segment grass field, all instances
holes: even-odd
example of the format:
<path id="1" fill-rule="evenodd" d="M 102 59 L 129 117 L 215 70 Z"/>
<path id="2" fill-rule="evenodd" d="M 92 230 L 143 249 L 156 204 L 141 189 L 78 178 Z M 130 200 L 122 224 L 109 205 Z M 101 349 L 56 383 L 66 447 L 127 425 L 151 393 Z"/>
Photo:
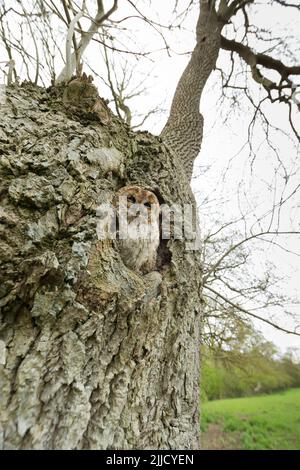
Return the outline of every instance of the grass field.
<path id="1" fill-rule="evenodd" d="M 300 389 L 292 389 L 283 392 L 269 395 L 232 399 L 210 401 L 202 404 L 202 449 L 209 449 L 292 449 L 300 449 Z"/>

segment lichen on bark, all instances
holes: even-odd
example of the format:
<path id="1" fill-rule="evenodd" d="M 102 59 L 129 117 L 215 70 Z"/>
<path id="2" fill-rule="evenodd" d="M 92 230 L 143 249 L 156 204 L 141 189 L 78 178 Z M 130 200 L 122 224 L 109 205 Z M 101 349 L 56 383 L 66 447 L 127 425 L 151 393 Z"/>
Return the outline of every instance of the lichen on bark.
<path id="1" fill-rule="evenodd" d="M 92 115 L 70 113 L 62 103 L 62 88 L 43 89 L 28 84 L 8 88 L 6 104 L 1 107 L 0 136 L 0 309 L 0 394 L 1 443 L 2 449 L 186 449 L 198 447 L 198 339 L 200 312 L 201 265 L 199 251 L 186 251 L 184 241 L 174 240 L 162 244 L 157 271 L 144 276 L 128 269 L 123 263 L 113 240 L 98 240 L 96 231 L 98 206 L 111 200 L 120 187 L 133 183 L 149 188 L 158 196 L 161 203 L 194 203 L 188 180 L 176 156 L 165 147 L 161 139 L 146 132 L 134 132 L 114 116 L 106 124 Z"/>

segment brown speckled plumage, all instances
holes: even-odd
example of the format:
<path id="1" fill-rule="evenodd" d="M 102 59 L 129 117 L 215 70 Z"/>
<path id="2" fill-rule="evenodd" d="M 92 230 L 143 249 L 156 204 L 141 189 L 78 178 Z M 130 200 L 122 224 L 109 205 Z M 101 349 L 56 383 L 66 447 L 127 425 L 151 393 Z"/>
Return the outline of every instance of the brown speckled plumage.
<path id="1" fill-rule="evenodd" d="M 119 234 L 118 243 L 120 254 L 125 265 L 133 270 L 145 273 L 155 270 L 157 250 L 159 243 L 159 203 L 157 197 L 150 191 L 137 186 L 127 186 L 120 189 L 116 196 L 116 203 L 119 220 Z M 126 213 L 128 226 L 127 237 L 123 239 L 120 236 L 122 228 L 120 225 L 122 218 L 120 218 L 120 209 L 122 202 Z"/>

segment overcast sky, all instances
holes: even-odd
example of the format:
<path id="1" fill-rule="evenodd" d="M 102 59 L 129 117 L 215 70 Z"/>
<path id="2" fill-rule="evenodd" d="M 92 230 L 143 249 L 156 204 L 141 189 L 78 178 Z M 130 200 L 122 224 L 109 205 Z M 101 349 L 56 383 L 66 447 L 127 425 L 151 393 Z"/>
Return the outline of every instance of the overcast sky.
<path id="1" fill-rule="evenodd" d="M 253 157 L 247 145 L 240 151 L 248 140 L 248 126 L 254 112 L 245 98 L 232 110 L 229 100 L 221 106 L 218 100 L 220 88 L 220 74 L 214 71 L 209 81 L 202 99 L 201 108 L 205 121 L 204 137 L 201 152 L 195 163 L 194 177 L 192 184 L 199 205 L 200 217 L 205 227 L 209 227 L 211 213 L 223 224 L 240 216 L 241 206 L 246 213 L 251 207 L 258 218 L 272 206 L 274 195 L 274 168 L 278 177 L 276 198 L 284 191 L 285 196 L 300 183 L 298 157 L 299 151 L 290 140 L 292 134 L 288 123 L 287 110 L 283 105 L 267 104 L 264 108 L 267 117 L 273 125 L 286 132 L 287 136 L 275 131 L 270 131 L 270 141 L 276 152 L 264 141 L 265 137 L 258 122 L 253 135 Z M 149 94 L 135 100 L 134 104 L 137 109 L 146 108 L 161 103 L 168 110 L 179 78 L 188 60 L 188 56 L 182 53 L 192 50 L 197 9 L 194 9 L 184 23 L 184 29 L 171 36 L 166 35 L 173 51 L 170 58 L 165 52 L 155 55 L 155 65 L 149 64 L 149 70 L 153 66 L 151 76 L 148 82 Z M 249 244 L 249 249 L 253 251 L 250 268 L 255 270 L 258 277 L 270 264 L 280 280 L 274 288 L 275 292 L 289 295 L 294 299 L 299 298 L 300 269 L 300 249 L 299 236 L 293 235 L 277 240 L 284 249 L 262 242 Z M 267 6 L 267 2 L 260 2 L 259 10 L 253 12 L 256 24 L 263 28 L 275 31 L 277 37 L 293 36 L 297 37 L 300 24 L 300 14 L 296 15 L 294 10 Z M 262 331 L 264 335 L 283 350 L 289 347 L 300 347 L 300 337 L 282 333 L 260 322 L 255 322 L 256 327 Z M 299 193 L 296 194 L 280 215 L 279 230 L 299 230 Z M 161 38 L 150 29 L 133 22 L 138 31 L 137 40 L 141 37 L 145 44 L 145 50 L 159 49 L 162 45 Z M 174 4 L 173 0 L 162 2 L 153 0 L 149 16 L 166 25 L 170 16 L 170 5 Z M 288 320 L 282 307 L 256 312 L 277 322 L 286 328 L 294 328 L 296 323 L 300 324 L 300 314 L 297 321 Z M 158 134 L 165 122 L 166 113 L 149 119 L 143 127 Z M 218 207 L 201 207 L 201 202 L 211 195 L 213 201 L 228 201 Z M 284 170 L 278 164 L 278 158 L 285 163 L 290 180 L 288 188 L 284 188 L 283 177 Z M 222 52 L 217 65 L 228 69 L 230 61 L 229 54 Z M 252 96 L 258 101 L 263 94 L 257 86 L 251 86 Z M 243 190 L 248 191 L 245 198 L 237 197 L 237 187 L 240 182 Z M 285 310 L 298 315 L 299 305 L 293 306 L 285 304 Z M 253 47 L 263 53 L 265 46 L 252 39 Z M 123 5 L 124 11 L 119 12 L 120 17 L 129 13 L 124 1 Z M 298 54 L 300 63 L 299 44 L 290 48 Z M 235 226 L 243 233 L 244 224 Z M 248 217 L 249 223 L 254 223 L 255 217 Z M 249 161 L 254 161 L 251 171 Z M 296 123 L 300 129 L 299 116 Z M 138 66 L 137 74 L 142 73 Z M 229 28 L 228 38 L 232 33 Z M 228 114 L 227 122 L 223 122 Z"/>
<path id="2" fill-rule="evenodd" d="M 269 210 L 273 203 L 283 194 L 287 196 L 299 184 L 298 151 L 293 141 L 287 119 L 287 111 L 284 106 L 266 104 L 263 109 L 273 125 L 284 131 L 286 135 L 276 131 L 270 131 L 271 148 L 265 141 L 265 135 L 259 121 L 254 129 L 252 142 L 253 146 L 252 155 L 247 145 L 248 127 L 254 112 L 248 100 L 240 94 L 234 105 L 228 99 L 221 105 L 220 100 L 220 74 L 216 71 L 211 76 L 202 99 L 201 108 L 205 121 L 204 138 L 201 152 L 195 163 L 195 175 L 192 184 L 197 200 L 204 232 L 240 217 L 241 212 L 247 213 L 247 228 L 244 223 L 236 224 L 235 231 L 242 234 L 253 225 L 254 231 L 259 229 L 258 219 Z M 159 51 L 146 58 L 114 54 L 115 68 L 117 74 L 126 57 L 133 72 L 130 84 L 133 88 L 147 76 L 145 83 L 146 92 L 130 101 L 132 110 L 142 115 L 156 105 L 166 110 L 149 118 L 144 128 L 158 134 L 165 122 L 175 88 L 188 59 L 187 52 L 192 50 L 194 43 L 194 31 L 197 18 L 197 8 L 192 9 L 180 29 L 174 32 L 158 27 L 156 31 L 137 18 L 136 13 L 125 0 L 121 0 L 119 9 L 112 18 L 116 20 L 132 15 L 136 16 L 120 24 L 124 29 L 118 34 L 112 30 L 118 47 L 139 51 Z M 281 248 L 266 242 L 255 242 L 250 245 L 249 269 L 258 277 L 268 268 L 281 280 L 273 287 L 277 293 L 288 294 L 294 298 L 298 297 L 300 277 L 300 250 L 299 235 L 280 238 Z M 300 17 L 294 10 L 267 6 L 268 1 L 262 1 L 253 13 L 256 25 L 276 32 L 276 37 L 299 36 Z M 156 22 L 168 25 L 175 0 L 152 0 L 135 2 Z M 299 192 L 289 199 L 280 216 L 279 230 L 299 230 Z M 264 335 L 283 350 L 291 346 L 300 347 L 300 338 L 281 333 L 256 321 L 256 327 L 262 330 Z M 88 64 L 101 75 L 105 76 L 99 43 L 94 42 L 85 57 Z M 283 308 L 275 307 L 267 311 L 258 311 L 261 316 L 269 317 L 286 328 L 295 327 L 295 322 L 288 321 Z M 222 52 L 217 65 L 225 70 L 230 66 L 230 55 Z M 99 77 L 96 81 L 101 96 L 109 97 L 109 91 Z M 250 85 L 251 95 L 257 103 L 262 94 L 258 87 Z M 171 48 L 168 55 L 164 49 L 164 41 L 159 31 L 163 34 Z M 262 45 L 252 38 L 251 46 L 262 52 Z M 26 49 L 33 52 L 33 41 L 29 37 L 26 41 Z M 299 306 L 286 305 L 286 310 L 297 314 Z M 291 41 L 293 50 L 300 60 L 299 46 Z M 17 62 L 18 74 L 22 77 L 25 72 L 24 67 Z M 65 31 L 61 28 L 57 33 L 59 39 L 64 37 Z M 6 59 L 5 52 L 1 49 L 1 61 Z M 179 4 L 179 12 L 186 3 L 182 0 Z M 293 56 L 283 58 L 293 64 Z M 27 2 L 28 12 L 34 2 Z M 212 199 L 210 204 L 203 204 L 206 199 Z M 228 28 L 228 38 L 234 32 Z M 57 64 L 58 72 L 61 65 L 58 59 Z M 238 276 L 242 276 L 244 272 L 238 271 Z M 300 129 L 298 116 L 296 123 Z M 249 303 L 246 308 L 254 306 Z M 14 34 L 13 22 L 11 28 Z"/>

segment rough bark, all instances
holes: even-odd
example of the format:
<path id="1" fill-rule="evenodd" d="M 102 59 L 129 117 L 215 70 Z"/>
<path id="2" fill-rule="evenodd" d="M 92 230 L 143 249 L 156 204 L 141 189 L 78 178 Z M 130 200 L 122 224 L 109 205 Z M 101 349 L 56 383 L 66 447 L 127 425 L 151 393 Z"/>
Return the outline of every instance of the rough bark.
<path id="1" fill-rule="evenodd" d="M 57 88 L 46 90 L 28 86 L 7 89 L 7 103 L 1 110 L 0 133 L 1 150 L 0 157 L 1 232 L 0 245 L 0 316 L 1 444 L 4 449 L 189 449 L 198 448 L 199 424 L 199 323 L 201 316 L 201 264 L 199 251 L 187 251 L 184 240 L 161 241 L 157 270 L 143 276 L 125 267 L 113 241 L 99 241 L 96 236 L 97 206 L 110 201 L 121 186 L 133 184 L 149 188 L 166 204 L 195 204 L 189 181 L 192 163 L 200 148 L 203 122 L 199 112 L 199 100 L 206 81 L 215 64 L 220 42 L 221 25 L 210 3 L 203 0 L 197 31 L 197 46 L 190 62 L 177 87 L 169 119 L 161 138 L 145 133 L 135 133 L 114 117 L 102 121 L 100 101 L 97 106 L 98 115 L 63 109 L 62 91 Z"/>
<path id="2" fill-rule="evenodd" d="M 6 449 L 92 449 L 197 448 L 199 427 L 198 414 L 198 347 L 201 269 L 198 251 L 185 251 L 185 243 L 177 240 L 162 244 L 157 271 L 144 276 L 127 269 L 120 258 L 113 241 L 98 241 L 96 234 L 96 210 L 100 203 L 109 201 L 120 187 L 130 183 L 150 187 L 163 203 L 194 203 L 185 174 L 175 155 L 170 153 L 161 140 L 146 133 L 134 133 L 114 117 L 108 126 L 88 115 L 67 113 L 63 106 L 61 93 L 55 89 L 46 90 L 26 85 L 8 89 L 6 105 L 1 108 L 0 135 L 1 148 L 0 163 L 1 186 L 0 289 L 1 323 L 0 335 L 1 419 L 1 447 Z"/>
<path id="3" fill-rule="evenodd" d="M 200 151 L 203 134 L 203 117 L 199 110 L 201 96 L 206 83 L 216 63 L 220 48 L 221 36 L 221 32 L 224 25 L 224 20 L 219 16 L 215 10 L 213 1 L 205 0 L 200 0 L 201 7 L 196 29 L 196 45 L 189 61 L 181 77 L 176 89 L 171 108 L 168 120 L 161 134 L 165 142 L 176 152 L 189 179 L 191 178 L 193 169 L 193 164 Z"/>

